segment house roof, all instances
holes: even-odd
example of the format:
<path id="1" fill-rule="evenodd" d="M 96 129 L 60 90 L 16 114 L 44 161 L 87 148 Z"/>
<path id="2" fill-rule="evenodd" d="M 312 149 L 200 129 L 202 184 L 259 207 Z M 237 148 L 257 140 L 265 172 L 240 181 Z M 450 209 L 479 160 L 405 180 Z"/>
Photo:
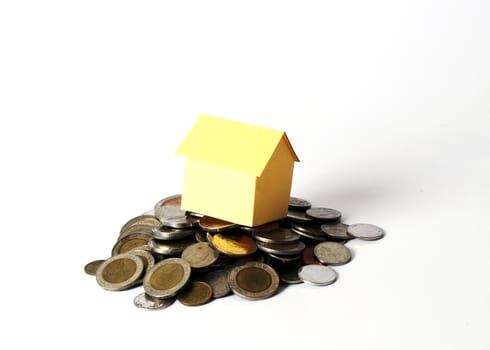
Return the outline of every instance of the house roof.
<path id="1" fill-rule="evenodd" d="M 299 161 L 289 141 L 285 132 L 235 121 L 205 115 L 201 115 L 189 132 L 176 153 L 191 159 L 201 161 L 257 176 L 261 175 L 279 143 L 284 141 L 289 149 L 293 161 Z"/>

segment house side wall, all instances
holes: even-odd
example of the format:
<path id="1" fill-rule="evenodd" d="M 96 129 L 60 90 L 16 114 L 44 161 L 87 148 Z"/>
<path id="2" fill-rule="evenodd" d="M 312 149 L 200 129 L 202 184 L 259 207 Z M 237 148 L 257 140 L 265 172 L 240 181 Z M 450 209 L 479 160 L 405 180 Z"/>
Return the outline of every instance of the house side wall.
<path id="1" fill-rule="evenodd" d="M 221 167 L 198 161 L 187 159 L 186 162 L 184 176 L 184 186 L 182 194 L 182 209 L 195 212 L 233 222 L 245 225 L 250 225 L 253 218 L 253 208 L 256 177 Z"/>
<path id="2" fill-rule="evenodd" d="M 294 163 L 289 149 L 285 142 L 280 142 L 277 147 L 265 169 L 262 175 L 257 182 L 255 198 L 254 225 L 257 225 L 274 220 L 280 219 L 286 217 L 290 195 Z"/>

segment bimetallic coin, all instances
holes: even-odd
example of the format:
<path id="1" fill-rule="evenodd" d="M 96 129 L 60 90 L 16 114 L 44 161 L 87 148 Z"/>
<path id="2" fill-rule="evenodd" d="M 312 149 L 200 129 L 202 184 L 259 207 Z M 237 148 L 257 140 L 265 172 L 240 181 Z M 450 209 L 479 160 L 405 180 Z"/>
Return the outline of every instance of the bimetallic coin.
<path id="1" fill-rule="evenodd" d="M 107 290 L 116 291 L 127 289 L 131 287 L 139 281 L 144 271 L 144 264 L 140 257 L 127 253 L 123 253 L 110 258 L 100 265 L 96 272 L 96 279 L 98 284 L 103 288 Z"/>
<path id="2" fill-rule="evenodd" d="M 155 227 L 152 230 L 152 234 L 154 238 L 161 240 L 176 240 L 186 238 L 195 235 L 195 229 L 190 228 L 178 229 L 165 226 L 161 225 L 163 226 Z"/>
<path id="3" fill-rule="evenodd" d="M 280 226 L 279 222 L 275 221 L 276 222 L 270 222 L 262 225 L 250 227 L 248 226 L 240 226 L 240 229 L 253 234 L 259 234 L 270 232 L 279 229 L 279 225 Z"/>
<path id="4" fill-rule="evenodd" d="M 299 240 L 299 235 L 293 232 L 287 228 L 280 228 L 271 232 L 263 233 L 254 233 L 253 235 L 256 240 L 260 242 L 267 243 L 273 243 L 278 244 L 295 242 Z"/>
<path id="5" fill-rule="evenodd" d="M 304 282 L 308 284 L 320 286 L 327 285 L 331 284 L 336 281 L 337 277 L 337 273 L 331 268 L 327 266 L 321 265 L 305 265 L 300 267 L 298 271 L 298 275 L 300 279 Z"/>
<path id="6" fill-rule="evenodd" d="M 300 241 L 284 244 L 262 243 L 264 242 L 257 242 L 257 247 L 261 250 L 265 252 L 270 254 L 287 255 L 297 255 L 301 253 L 305 247 L 304 243 Z"/>
<path id="7" fill-rule="evenodd" d="M 134 233 L 127 236 L 120 238 L 113 247 L 111 255 L 114 256 L 119 254 L 128 252 L 128 251 L 137 247 L 147 245 L 152 236 L 147 234 L 139 233 Z"/>
<path id="8" fill-rule="evenodd" d="M 308 201 L 300 198 L 294 197 L 290 197 L 290 198 L 288 206 L 289 209 L 296 210 L 305 211 L 311 207 L 311 203 Z"/>
<path id="9" fill-rule="evenodd" d="M 121 234 L 128 228 L 135 225 L 160 226 L 160 222 L 156 216 L 152 215 L 145 215 L 145 214 L 133 218 L 124 224 L 120 231 L 120 235 Z"/>
<path id="10" fill-rule="evenodd" d="M 359 239 L 366 240 L 376 240 L 382 238 L 384 235 L 384 231 L 380 227 L 370 224 L 360 223 L 351 225 L 347 228 L 347 232 L 354 237 Z"/>
<path id="11" fill-rule="evenodd" d="M 185 248 L 183 252 L 181 257 L 189 263 L 192 268 L 198 269 L 208 267 L 212 265 L 219 257 L 219 252 L 214 249 L 210 247 L 208 243 L 198 242 L 200 243 L 195 243 Z"/>
<path id="12" fill-rule="evenodd" d="M 158 310 L 163 309 L 173 304 L 175 300 L 174 298 L 169 298 L 165 299 L 157 298 L 151 296 L 143 292 L 135 297 L 133 302 L 136 307 L 145 309 L 150 310 Z"/>
<path id="13" fill-rule="evenodd" d="M 94 260 L 96 261 L 89 262 L 89 263 L 85 265 L 84 270 L 86 274 L 94 276 L 96 275 L 96 272 L 97 268 L 106 260 Z"/>
<path id="14" fill-rule="evenodd" d="M 314 254 L 317 259 L 324 264 L 335 265 L 341 265 L 346 263 L 351 260 L 351 253 L 349 249 L 342 244 L 335 242 L 323 242 L 316 245 L 314 249 Z"/>
<path id="15" fill-rule="evenodd" d="M 199 281 L 192 281 L 186 289 L 179 294 L 177 298 L 183 305 L 190 306 L 199 306 L 205 304 L 210 301 L 213 295 L 213 291 L 210 285 L 205 282 Z"/>
<path id="16" fill-rule="evenodd" d="M 143 264 L 144 262 L 145 271 L 147 271 L 153 267 L 155 263 L 155 261 L 153 256 L 149 251 L 142 249 L 136 248 L 129 251 L 127 253 L 132 254 L 142 258 Z"/>
<path id="17" fill-rule="evenodd" d="M 171 241 L 165 241 L 154 239 L 150 239 L 148 244 L 152 252 L 164 255 L 177 255 L 182 253 L 185 248 L 194 243 L 195 243 L 195 239 L 186 239 Z"/>
<path id="18" fill-rule="evenodd" d="M 250 262 L 250 263 L 240 266 L 235 267 L 230 273 L 228 281 L 230 286 L 234 293 L 244 298 L 251 300 L 258 300 L 267 298 L 273 295 L 277 291 L 279 284 L 279 277 L 274 269 L 265 264 L 256 262 Z"/>
<path id="19" fill-rule="evenodd" d="M 191 268 L 188 262 L 179 258 L 168 258 L 154 265 L 154 267 L 147 272 L 143 281 L 144 288 L 147 294 L 157 298 L 167 298 L 175 296 L 178 293 L 186 286 L 189 281 L 191 274 Z"/>
<path id="20" fill-rule="evenodd" d="M 209 233 L 207 234 L 208 242 L 216 249 L 220 252 L 226 255 L 236 257 L 254 254 L 257 249 L 257 246 L 254 240 L 249 236 L 245 234 L 238 232 L 232 232 L 230 233 L 222 234 L 218 233 L 213 235 Z"/>
<path id="21" fill-rule="evenodd" d="M 210 285 L 213 291 L 213 298 L 219 298 L 223 297 L 227 295 L 231 292 L 228 282 L 229 271 L 224 269 L 218 269 L 220 270 L 215 270 L 208 273 L 203 277 L 204 281 Z"/>
<path id="22" fill-rule="evenodd" d="M 230 230 L 238 227 L 239 225 L 223 220 L 215 218 L 208 216 L 204 216 L 200 219 L 199 224 L 199 226 L 204 230 L 208 232 L 221 232 Z"/>
<path id="23" fill-rule="evenodd" d="M 287 218 L 292 221 L 304 223 L 308 224 L 313 222 L 313 219 L 304 212 L 296 210 L 293 210 L 289 209 L 287 214 Z"/>
<path id="24" fill-rule="evenodd" d="M 336 221 L 340 219 L 341 215 L 341 213 L 337 210 L 329 208 L 328 208 L 313 207 L 307 210 L 306 209 L 306 214 L 316 220 L 322 221 L 325 222 Z"/>
<path id="25" fill-rule="evenodd" d="M 298 271 L 299 267 L 295 265 L 291 266 L 281 268 L 278 272 L 279 276 L 279 277 L 281 281 L 287 284 L 298 284 L 304 282 L 299 278 L 298 274 Z"/>
<path id="26" fill-rule="evenodd" d="M 302 254 L 302 259 L 304 263 L 304 264 L 308 265 L 312 264 L 316 264 L 321 265 L 321 263 L 314 255 L 314 249 L 315 245 L 307 245 L 303 251 Z"/>
<path id="27" fill-rule="evenodd" d="M 342 223 L 338 223 L 330 224 L 326 223 L 326 224 L 321 225 L 321 229 L 325 234 L 331 238 L 341 240 L 349 240 L 353 238 L 355 238 L 347 232 L 348 225 Z"/>

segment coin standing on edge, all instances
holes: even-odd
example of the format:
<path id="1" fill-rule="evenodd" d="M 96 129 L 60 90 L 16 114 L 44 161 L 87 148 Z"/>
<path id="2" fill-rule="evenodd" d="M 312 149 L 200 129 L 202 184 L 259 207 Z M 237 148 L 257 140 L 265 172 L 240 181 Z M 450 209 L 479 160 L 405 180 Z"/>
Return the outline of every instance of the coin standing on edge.
<path id="1" fill-rule="evenodd" d="M 178 293 L 186 286 L 189 281 L 191 274 L 191 267 L 188 262 L 180 258 L 168 258 L 154 265 L 154 267 L 147 272 L 143 281 L 143 285 L 146 293 L 154 297 L 161 298 L 167 298 L 175 296 Z"/>
<path id="2" fill-rule="evenodd" d="M 333 242 L 323 242 L 318 244 L 314 248 L 314 254 L 317 259 L 324 264 L 333 265 L 341 265 L 346 263 L 351 260 L 351 254 L 350 250 L 341 243 Z"/>
<path id="3" fill-rule="evenodd" d="M 117 291 L 127 289 L 131 287 L 138 282 L 143 274 L 144 268 L 144 263 L 140 257 L 127 253 L 123 253 L 110 258 L 100 265 L 96 272 L 96 279 L 98 284 L 104 289 L 112 291 Z"/>
<path id="4" fill-rule="evenodd" d="M 94 276 L 96 275 L 96 272 L 97 268 L 106 260 L 97 260 L 87 263 L 84 268 L 85 273 L 89 275 Z"/>
<path id="5" fill-rule="evenodd" d="M 194 281 L 189 284 L 189 286 L 179 294 L 177 298 L 182 305 L 191 306 L 198 306 L 203 305 L 210 301 L 213 295 L 213 291 L 211 287 L 208 283 L 200 281 Z"/>
<path id="6" fill-rule="evenodd" d="M 235 294 L 249 300 L 259 300 L 267 298 L 273 295 L 277 291 L 279 284 L 279 277 L 275 270 L 267 264 L 255 262 L 251 262 L 234 268 L 230 273 L 228 281 L 231 288 Z"/>
<path id="7" fill-rule="evenodd" d="M 169 298 L 165 299 L 157 298 L 151 296 L 143 292 L 135 297 L 133 301 L 136 307 L 145 309 L 150 310 L 158 310 L 163 309 L 173 304 L 175 300 L 174 298 Z"/>
<path id="8" fill-rule="evenodd" d="M 181 257 L 189 263 L 191 267 L 197 269 L 204 268 L 210 266 L 217 260 L 219 256 L 219 252 L 214 249 L 210 247 L 208 243 L 199 242 L 193 244 L 186 247 L 182 253 Z"/>
<path id="9" fill-rule="evenodd" d="M 347 229 L 348 233 L 356 238 L 363 240 L 376 240 L 382 238 L 384 235 L 384 231 L 380 227 L 370 224 L 361 223 L 357 224 L 350 225 Z"/>
<path id="10" fill-rule="evenodd" d="M 304 282 L 308 284 L 319 286 L 327 285 L 331 284 L 335 282 L 337 278 L 337 273 L 331 268 L 327 266 L 321 265 L 305 265 L 299 268 L 298 273 L 299 278 Z"/>

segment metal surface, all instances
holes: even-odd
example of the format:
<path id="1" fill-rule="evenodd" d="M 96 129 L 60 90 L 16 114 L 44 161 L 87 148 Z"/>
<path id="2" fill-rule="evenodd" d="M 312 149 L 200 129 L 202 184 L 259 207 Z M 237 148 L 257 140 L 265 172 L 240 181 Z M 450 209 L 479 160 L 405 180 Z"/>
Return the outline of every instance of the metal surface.
<path id="1" fill-rule="evenodd" d="M 301 253 L 305 247 L 304 243 L 300 241 L 284 244 L 279 244 L 267 243 L 257 242 L 257 247 L 261 250 L 267 253 L 273 254 L 284 255 L 296 255 Z"/>
<path id="2" fill-rule="evenodd" d="M 287 228 L 278 228 L 278 229 L 265 233 L 254 233 L 253 236 L 257 241 L 265 243 L 274 243 L 278 244 L 285 243 L 290 243 L 295 242 L 299 240 L 299 235 L 293 232 Z"/>
<path id="3" fill-rule="evenodd" d="M 192 268 L 199 269 L 211 266 L 219 257 L 219 252 L 214 249 L 207 243 L 202 242 L 198 242 L 188 246 L 184 250 L 181 257 L 189 263 Z"/>
<path id="4" fill-rule="evenodd" d="M 205 275 L 204 274 L 203 280 L 211 286 L 213 291 L 213 298 L 220 298 L 230 294 L 231 290 L 228 283 L 228 279 L 230 270 L 224 269 L 220 269 L 209 272 Z"/>
<path id="5" fill-rule="evenodd" d="M 346 263 L 351 260 L 351 254 L 350 250 L 341 243 L 333 242 L 323 242 L 316 245 L 314 249 L 314 255 L 321 263 L 331 265 L 341 265 Z"/>
<path id="6" fill-rule="evenodd" d="M 133 301 L 135 306 L 139 308 L 150 310 L 160 310 L 165 308 L 173 304 L 175 300 L 174 298 L 169 298 L 165 299 L 157 298 L 151 296 L 143 292 L 135 297 Z"/>
<path id="7" fill-rule="evenodd" d="M 299 278 L 304 282 L 308 284 L 320 286 L 327 285 L 331 284 L 335 282 L 337 278 L 337 273 L 331 268 L 327 266 L 321 265 L 305 265 L 299 268 L 298 273 Z"/>
<path id="8" fill-rule="evenodd" d="M 353 224 L 348 227 L 347 232 L 354 237 L 359 239 L 366 240 L 376 240 L 382 238 L 384 235 L 384 231 L 380 227 L 370 224 L 360 223 L 358 224 Z"/>
<path id="9" fill-rule="evenodd" d="M 239 225 L 227 221 L 212 217 L 208 216 L 203 216 L 199 221 L 199 226 L 204 230 L 208 232 L 222 232 L 231 230 L 236 228 L 240 226 Z"/>
<path id="10" fill-rule="evenodd" d="M 306 209 L 306 214 L 316 220 L 321 221 L 329 221 L 327 222 L 335 221 L 339 220 L 341 218 L 341 214 L 338 210 L 330 208 L 313 207 L 307 210 Z"/>
<path id="11" fill-rule="evenodd" d="M 158 263 L 151 269 L 147 273 L 143 281 L 143 285 L 146 293 L 154 297 L 161 298 L 167 298 L 175 296 L 178 293 L 186 286 L 189 281 L 191 274 L 191 267 L 188 262 L 180 258 L 168 258 Z"/>
<path id="12" fill-rule="evenodd" d="M 97 268 L 106 260 L 95 260 L 85 265 L 84 270 L 86 274 L 94 276 L 96 275 L 96 272 Z"/>
<path id="13" fill-rule="evenodd" d="M 211 287 L 208 283 L 201 281 L 194 281 L 189 284 L 189 286 L 179 294 L 177 298 L 182 305 L 191 306 L 199 306 L 205 304 L 210 301 L 213 295 L 213 291 Z"/>
<path id="14" fill-rule="evenodd" d="M 311 203 L 309 201 L 296 197 L 290 197 L 288 208 L 294 210 L 305 211 L 311 207 Z"/>
<path id="15" fill-rule="evenodd" d="M 137 256 L 127 253 L 123 253 L 109 258 L 100 265 L 96 272 L 96 279 L 98 284 L 103 288 L 107 290 L 116 291 L 127 289 L 136 284 L 142 276 L 144 271 L 144 264 L 141 258 Z"/>
<path id="16" fill-rule="evenodd" d="M 267 298 L 271 296 L 276 292 L 279 285 L 279 277 L 274 269 L 265 264 L 256 262 L 251 262 L 244 265 L 236 267 L 232 270 L 231 270 L 228 281 L 231 288 L 235 294 L 250 300 L 258 300 Z"/>

